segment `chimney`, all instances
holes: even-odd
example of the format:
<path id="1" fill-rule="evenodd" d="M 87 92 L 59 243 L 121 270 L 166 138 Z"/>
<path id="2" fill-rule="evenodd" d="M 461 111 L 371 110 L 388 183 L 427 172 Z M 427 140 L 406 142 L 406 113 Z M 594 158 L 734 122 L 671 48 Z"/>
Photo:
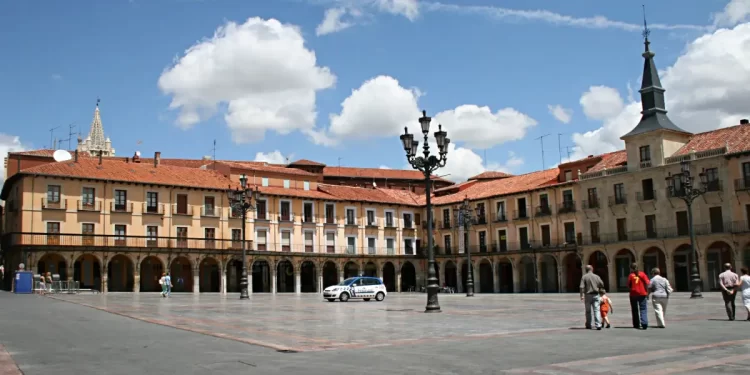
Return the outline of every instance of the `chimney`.
<path id="1" fill-rule="evenodd" d="M 740 122 L 741 125 L 746 125 L 750 123 L 750 121 L 747 119 L 741 119 Z"/>
<path id="2" fill-rule="evenodd" d="M 103 153 L 101 152 L 99 152 L 99 165 L 102 165 L 103 161 Z"/>
<path id="3" fill-rule="evenodd" d="M 78 162 L 79 156 L 79 152 L 76 148 L 74 155 L 74 162 Z"/>
<path id="4" fill-rule="evenodd" d="M 160 164 L 160 160 L 161 152 L 156 151 L 154 157 L 154 167 L 156 167 Z"/>
<path id="5" fill-rule="evenodd" d="M 136 152 L 132 158 L 132 161 L 135 163 L 140 163 L 140 156 L 137 154 L 139 154 L 136 150 Z"/>

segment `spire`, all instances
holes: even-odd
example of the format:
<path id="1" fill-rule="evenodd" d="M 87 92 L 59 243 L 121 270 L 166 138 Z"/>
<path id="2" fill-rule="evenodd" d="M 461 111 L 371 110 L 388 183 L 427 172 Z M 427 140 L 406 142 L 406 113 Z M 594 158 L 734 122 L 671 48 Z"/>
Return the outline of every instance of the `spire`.
<path id="1" fill-rule="evenodd" d="M 667 116 L 667 112 L 665 102 L 665 89 L 662 87 L 654 59 L 655 54 L 650 50 L 650 43 L 649 38 L 650 34 L 645 15 L 645 5 L 644 8 L 644 29 L 643 34 L 645 50 L 642 55 L 644 59 L 644 65 L 640 92 L 642 108 L 642 118 L 636 127 L 630 132 L 622 137 L 623 138 L 639 134 L 662 129 L 685 133 L 689 133 L 676 126 Z"/>
<path id="2" fill-rule="evenodd" d="M 105 139 L 101 120 L 99 107 L 100 99 L 97 98 L 96 106 L 90 130 L 89 137 L 91 141 L 90 148 L 93 150 L 105 150 Z"/>

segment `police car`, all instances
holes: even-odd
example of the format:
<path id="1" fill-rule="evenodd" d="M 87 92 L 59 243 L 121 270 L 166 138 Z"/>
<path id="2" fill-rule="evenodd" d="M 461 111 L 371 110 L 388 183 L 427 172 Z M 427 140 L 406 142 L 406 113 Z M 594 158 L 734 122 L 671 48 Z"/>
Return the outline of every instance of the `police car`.
<path id="1" fill-rule="evenodd" d="M 383 301 L 387 294 L 386 288 L 381 279 L 374 277 L 367 277 L 362 276 L 349 278 L 336 285 L 326 287 L 323 293 L 324 298 L 333 303 L 337 298 L 342 302 L 346 302 L 350 299 L 360 299 L 367 301 L 373 298 L 378 301 Z"/>

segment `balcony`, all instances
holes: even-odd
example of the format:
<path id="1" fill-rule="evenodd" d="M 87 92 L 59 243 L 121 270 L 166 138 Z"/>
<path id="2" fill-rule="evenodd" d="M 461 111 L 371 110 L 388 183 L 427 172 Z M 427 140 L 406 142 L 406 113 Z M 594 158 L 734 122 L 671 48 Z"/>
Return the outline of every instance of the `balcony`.
<path id="1" fill-rule="evenodd" d="M 508 220 L 508 218 L 506 212 L 503 211 L 498 213 L 494 216 L 494 222 L 507 222 Z"/>
<path id="2" fill-rule="evenodd" d="M 396 229 L 396 224 L 395 220 L 392 219 L 390 220 L 389 221 L 387 217 L 385 220 L 384 228 L 389 229 Z"/>
<path id="3" fill-rule="evenodd" d="M 619 205 L 623 205 L 627 204 L 627 200 L 625 196 L 610 196 L 609 199 L 609 205 L 610 207 Z"/>
<path id="4" fill-rule="evenodd" d="M 428 225 L 428 222 L 425 220 L 423 220 L 422 223 L 422 227 L 426 229 Z M 433 229 L 436 228 L 434 219 L 432 222 L 432 227 Z"/>
<path id="5" fill-rule="evenodd" d="M 525 210 L 515 210 L 513 216 L 513 220 L 524 220 L 529 219 L 529 218 L 527 210 L 523 209 Z"/>
<path id="6" fill-rule="evenodd" d="M 651 168 L 652 166 L 652 161 L 650 160 L 644 160 L 639 163 L 640 170 L 641 169 Z"/>
<path id="7" fill-rule="evenodd" d="M 722 192 L 723 190 L 723 185 L 721 180 L 718 179 L 714 180 L 708 181 L 705 187 L 707 192 Z"/>
<path id="8" fill-rule="evenodd" d="M 642 202 L 656 200 L 657 195 L 655 190 L 650 191 L 637 192 L 636 194 L 636 198 L 638 202 Z"/>
<path id="9" fill-rule="evenodd" d="M 487 224 L 487 219 L 486 215 L 483 214 L 476 217 L 475 225 L 483 225 Z"/>
<path id="10" fill-rule="evenodd" d="M 599 209 L 600 207 L 600 203 L 598 198 L 592 198 L 594 199 L 584 200 L 582 202 L 582 207 L 584 210 Z"/>
<path id="11" fill-rule="evenodd" d="M 113 213 L 123 213 L 132 214 L 133 210 L 133 203 L 130 203 L 118 204 L 114 202 L 110 202 L 110 212 Z"/>
<path id="12" fill-rule="evenodd" d="M 312 225 L 316 224 L 316 217 L 311 214 L 306 214 L 301 217 L 302 224 L 308 225 Z"/>
<path id="13" fill-rule="evenodd" d="M 414 225 L 412 221 L 407 221 L 405 220 L 404 222 L 403 229 L 415 229 Z"/>
<path id="14" fill-rule="evenodd" d="M 451 222 L 449 221 L 440 221 L 439 224 L 439 228 L 442 229 L 446 230 L 451 229 Z"/>
<path id="15" fill-rule="evenodd" d="M 750 190 L 750 176 L 747 177 L 738 179 L 737 178 L 734 182 L 735 190 L 738 191 L 746 191 Z"/>
<path id="16" fill-rule="evenodd" d="M 205 206 L 205 205 L 201 207 L 201 217 L 207 217 L 216 218 L 220 217 L 220 210 L 218 207 L 212 206 Z"/>
<path id="17" fill-rule="evenodd" d="M 78 200 L 77 203 L 77 209 L 78 211 L 87 212 L 101 212 L 101 202 L 97 201 L 86 201 Z"/>
<path id="18" fill-rule="evenodd" d="M 650 240 L 659 240 L 676 238 L 689 236 L 689 231 L 687 226 L 680 226 L 676 227 L 652 228 L 641 231 L 633 231 L 618 233 L 609 233 L 583 237 L 582 245 L 605 244 L 613 244 L 619 242 L 626 242 Z M 733 222 L 717 222 L 701 224 L 696 224 L 693 228 L 696 236 L 709 235 L 723 233 L 745 233 L 750 232 L 750 227 L 746 221 L 737 221 Z"/>
<path id="19" fill-rule="evenodd" d="M 279 215 L 278 215 L 277 219 L 279 223 L 287 223 L 294 222 L 294 214 L 290 213 L 283 213 Z"/>
<path id="20" fill-rule="evenodd" d="M 345 222 L 345 226 L 354 227 L 358 226 L 357 225 L 356 219 L 352 217 L 347 217 Z"/>
<path id="21" fill-rule="evenodd" d="M 339 217 L 326 215 L 326 216 L 324 219 L 324 224 L 327 225 L 337 225 L 338 219 L 338 218 Z"/>
<path id="22" fill-rule="evenodd" d="M 541 217 L 550 216 L 552 213 L 551 207 L 547 204 L 548 205 L 541 205 L 536 207 L 535 213 L 535 217 Z"/>
<path id="23" fill-rule="evenodd" d="M 379 225 L 378 220 L 377 218 L 367 218 L 366 221 L 366 227 L 371 228 L 378 228 Z"/>
<path id="24" fill-rule="evenodd" d="M 181 205 L 174 204 L 173 206 L 172 204 L 172 215 L 175 216 L 193 216 L 193 207 L 188 205 L 181 206 Z"/>
<path id="25" fill-rule="evenodd" d="M 255 214 L 255 220 L 258 221 L 270 221 L 267 211 L 257 211 L 256 209 Z M 241 211 L 240 213 L 240 218 L 241 216 Z"/>
<path id="26" fill-rule="evenodd" d="M 63 200 L 51 201 L 45 198 L 41 198 L 42 204 L 42 209 L 45 210 L 67 210 L 67 200 Z"/>
<path id="27" fill-rule="evenodd" d="M 569 200 L 568 201 L 564 201 L 558 205 L 558 214 L 565 214 L 574 213 L 578 210 L 577 209 L 575 201 Z"/>
<path id="28" fill-rule="evenodd" d="M 148 215 L 164 215 L 164 204 L 148 205 L 147 203 L 143 203 L 142 206 L 142 213 Z"/>
<path id="29" fill-rule="evenodd" d="M 36 247 L 53 246 L 60 248 L 85 248 L 90 247 L 96 250 L 103 248 L 150 248 L 173 249 L 222 250 L 241 250 L 241 240 L 227 240 L 200 238 L 168 237 L 113 235 L 96 235 L 88 233 L 83 234 L 31 233 L 9 233 L 5 238 L 10 246 Z"/>

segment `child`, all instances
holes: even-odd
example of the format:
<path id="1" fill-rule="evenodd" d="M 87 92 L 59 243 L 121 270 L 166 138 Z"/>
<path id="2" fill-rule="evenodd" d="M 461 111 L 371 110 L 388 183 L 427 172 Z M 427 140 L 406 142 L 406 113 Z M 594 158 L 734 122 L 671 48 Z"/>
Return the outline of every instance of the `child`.
<path id="1" fill-rule="evenodd" d="M 158 281 L 162 289 L 161 294 L 163 298 L 166 298 L 167 289 L 166 278 L 166 273 L 162 273 L 161 277 Z"/>
<path id="2" fill-rule="evenodd" d="M 606 329 L 611 327 L 608 315 L 611 312 L 613 312 L 613 308 L 611 300 L 606 294 L 606 289 L 601 289 L 599 293 L 600 295 L 600 306 L 601 316 L 604 323 L 606 323 Z"/>

